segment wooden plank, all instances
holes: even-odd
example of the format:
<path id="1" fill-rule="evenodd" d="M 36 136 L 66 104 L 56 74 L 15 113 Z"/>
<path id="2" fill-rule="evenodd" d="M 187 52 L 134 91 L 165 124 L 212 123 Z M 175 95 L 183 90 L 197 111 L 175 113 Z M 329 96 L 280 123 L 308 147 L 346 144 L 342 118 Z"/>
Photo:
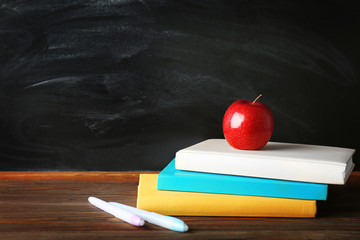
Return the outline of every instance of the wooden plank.
<path id="1" fill-rule="evenodd" d="M 127 238 L 136 239 L 140 238 L 149 239 L 273 239 L 358 239 L 360 235 L 360 176 L 358 172 L 353 173 L 345 186 L 329 186 L 328 201 L 318 201 L 318 216 L 313 219 L 279 218 L 206 217 L 179 217 L 189 225 L 190 229 L 189 233 L 178 233 L 149 224 L 141 228 L 135 227 L 121 221 L 91 205 L 86 199 L 90 196 L 95 196 L 108 201 L 121 202 L 132 206 L 136 205 L 138 178 L 139 172 L 56 172 L 52 173 L 46 172 L 14 172 L 14 175 L 2 176 L 0 183 L 0 239 L 48 239 L 123 239 Z"/>
<path id="2" fill-rule="evenodd" d="M 137 181 L 139 176 L 140 172 L 107 172 L 103 171 L 87 172 L 77 172 L 55 171 L 0 171 L 0 180 L 73 180 L 96 181 Z M 157 172 L 141 172 L 144 173 L 159 173 Z"/>
<path id="3" fill-rule="evenodd" d="M 93 171 L 88 172 L 84 171 L 80 172 L 54 171 L 0 171 L 0 180 L 74 180 L 97 181 L 137 181 L 140 173 L 159 173 L 154 171 L 144 172 L 133 172 L 111 171 Z M 348 182 L 360 182 L 360 172 L 352 172 Z"/>

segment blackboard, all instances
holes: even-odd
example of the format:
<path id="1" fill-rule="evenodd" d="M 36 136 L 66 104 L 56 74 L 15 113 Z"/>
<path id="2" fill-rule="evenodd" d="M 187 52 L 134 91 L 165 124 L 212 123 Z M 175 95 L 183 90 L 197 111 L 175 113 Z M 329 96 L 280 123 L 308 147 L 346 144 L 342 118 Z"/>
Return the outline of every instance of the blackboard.
<path id="1" fill-rule="evenodd" d="M 359 4 L 351 1 L 212 1 L 156 0 L 152 1 L 82 0 L 69 1 L 53 0 L 37 0 L 31 1 L 1 0 L 0 8 L 0 170 L 161 170 L 175 155 L 176 151 L 208 138 L 222 138 L 222 117 L 227 107 L 237 99 L 253 99 L 262 93 L 260 101 L 268 105 L 274 114 L 275 126 L 272 141 L 325 145 L 360 149 L 360 126 L 358 118 L 359 108 L 360 25 Z M 355 153 L 354 161 L 359 164 L 359 155 Z"/>

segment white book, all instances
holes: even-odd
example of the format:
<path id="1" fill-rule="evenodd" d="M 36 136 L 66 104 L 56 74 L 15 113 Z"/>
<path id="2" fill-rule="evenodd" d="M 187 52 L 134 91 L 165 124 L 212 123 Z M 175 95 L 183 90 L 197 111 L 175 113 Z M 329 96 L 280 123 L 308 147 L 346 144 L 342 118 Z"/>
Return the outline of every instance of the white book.
<path id="1" fill-rule="evenodd" d="M 352 159 L 355 150 L 353 149 L 325 146 L 274 142 L 268 142 L 266 146 L 259 150 L 238 150 L 230 146 L 225 139 L 210 139 L 180 150 L 176 153 L 175 168 L 181 170 L 245 176 L 307 182 L 331 184 L 345 184 L 354 166 Z"/>

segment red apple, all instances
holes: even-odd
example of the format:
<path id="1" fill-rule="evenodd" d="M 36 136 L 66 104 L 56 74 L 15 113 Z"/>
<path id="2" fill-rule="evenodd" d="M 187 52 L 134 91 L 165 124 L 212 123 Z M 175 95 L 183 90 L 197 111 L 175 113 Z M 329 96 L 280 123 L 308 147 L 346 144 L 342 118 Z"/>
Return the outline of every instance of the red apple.
<path id="1" fill-rule="evenodd" d="M 254 150 L 259 149 L 266 145 L 270 139 L 273 131 L 274 122 L 271 110 L 264 104 L 256 101 L 261 95 L 261 93 L 254 101 L 242 100 L 237 100 L 229 106 L 224 115 L 223 122 L 223 129 L 224 137 L 231 146 L 237 149 L 241 149 Z"/>

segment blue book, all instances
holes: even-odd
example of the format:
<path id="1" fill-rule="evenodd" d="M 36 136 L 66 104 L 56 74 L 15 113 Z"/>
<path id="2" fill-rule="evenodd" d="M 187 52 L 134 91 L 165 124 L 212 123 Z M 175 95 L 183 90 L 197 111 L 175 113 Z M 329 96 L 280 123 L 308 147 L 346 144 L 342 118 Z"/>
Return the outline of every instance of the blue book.
<path id="1" fill-rule="evenodd" d="M 260 178 L 240 176 L 197 172 L 179 170 L 175 168 L 175 158 L 158 174 L 157 190 L 167 190 L 193 192 L 215 193 L 222 194 L 247 195 L 254 196 L 289 198 L 318 200 L 326 200 L 327 194 L 327 185 L 325 184 L 301 182 L 281 180 Z"/>

